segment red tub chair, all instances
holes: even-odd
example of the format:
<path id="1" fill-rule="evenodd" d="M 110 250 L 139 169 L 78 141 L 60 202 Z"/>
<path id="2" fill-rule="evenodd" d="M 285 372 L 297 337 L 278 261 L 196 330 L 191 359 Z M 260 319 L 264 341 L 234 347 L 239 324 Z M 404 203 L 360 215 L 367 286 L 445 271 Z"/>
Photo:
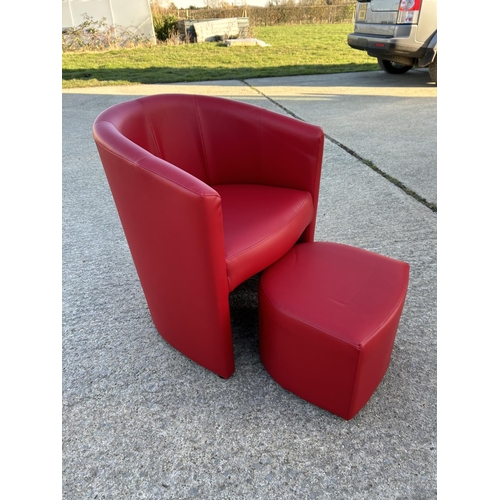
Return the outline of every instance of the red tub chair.
<path id="1" fill-rule="evenodd" d="M 206 96 L 168 94 L 143 97 L 115 105 L 100 114 L 93 125 L 93 135 L 153 321 L 160 335 L 172 346 L 192 360 L 226 379 L 234 372 L 234 363 L 228 294 L 241 283 L 274 263 L 297 243 L 313 241 L 314 234 L 324 139 L 321 128 L 284 115 L 233 100 Z"/>

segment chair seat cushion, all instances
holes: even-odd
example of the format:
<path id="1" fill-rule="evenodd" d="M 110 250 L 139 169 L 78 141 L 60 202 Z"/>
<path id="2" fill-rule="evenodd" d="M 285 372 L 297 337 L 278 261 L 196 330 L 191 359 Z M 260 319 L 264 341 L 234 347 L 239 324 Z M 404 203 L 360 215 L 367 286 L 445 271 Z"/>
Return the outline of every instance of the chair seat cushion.
<path id="1" fill-rule="evenodd" d="M 224 241 L 229 289 L 232 290 L 244 281 L 270 265 L 282 256 L 295 244 L 314 217 L 313 201 L 310 193 L 294 189 L 250 184 L 237 185 L 216 185 L 212 187 L 221 195 L 224 235 Z"/>

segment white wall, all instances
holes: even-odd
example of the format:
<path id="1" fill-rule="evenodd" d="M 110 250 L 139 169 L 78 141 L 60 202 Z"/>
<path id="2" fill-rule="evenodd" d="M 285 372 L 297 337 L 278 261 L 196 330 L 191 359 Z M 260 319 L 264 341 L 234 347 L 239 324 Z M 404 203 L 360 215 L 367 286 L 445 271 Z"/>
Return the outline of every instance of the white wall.
<path id="1" fill-rule="evenodd" d="M 141 34 L 153 39 L 155 38 L 149 2 L 148 0 L 62 0 L 62 28 L 74 27 L 80 25 L 84 20 L 84 13 L 91 17 L 96 21 L 100 21 L 104 16 L 106 24 L 110 26 L 116 25 Z"/>

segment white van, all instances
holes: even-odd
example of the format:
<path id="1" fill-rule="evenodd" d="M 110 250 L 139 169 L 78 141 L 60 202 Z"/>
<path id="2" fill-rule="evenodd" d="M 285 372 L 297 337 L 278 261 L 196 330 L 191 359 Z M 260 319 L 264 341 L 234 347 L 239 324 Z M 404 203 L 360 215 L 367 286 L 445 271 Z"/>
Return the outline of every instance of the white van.
<path id="1" fill-rule="evenodd" d="M 402 74 L 414 67 L 428 67 L 431 80 L 437 83 L 437 0 L 358 0 L 356 7 L 354 33 L 348 34 L 348 43 L 352 48 L 366 51 L 369 56 L 376 57 L 381 68 L 388 73 L 395 74 Z"/>

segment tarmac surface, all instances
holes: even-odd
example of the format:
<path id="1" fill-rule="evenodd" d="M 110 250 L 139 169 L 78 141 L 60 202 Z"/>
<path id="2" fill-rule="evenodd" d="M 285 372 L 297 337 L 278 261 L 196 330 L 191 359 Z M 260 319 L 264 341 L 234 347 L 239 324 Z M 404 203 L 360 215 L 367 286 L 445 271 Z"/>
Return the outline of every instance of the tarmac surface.
<path id="1" fill-rule="evenodd" d="M 436 323 L 437 289 L 437 170 L 436 119 L 437 89 L 424 70 L 413 70 L 403 76 L 374 72 L 165 85 L 146 85 L 66 90 L 62 94 L 63 130 L 63 499 L 428 499 L 436 497 L 437 372 Z M 409 262 L 410 285 L 388 372 L 367 405 L 348 422 L 308 403 L 279 387 L 259 362 L 256 277 L 241 285 L 230 296 L 236 372 L 225 381 L 174 350 L 158 335 L 151 320 L 92 136 L 92 122 L 101 111 L 117 102 L 155 93 L 199 93 L 236 99 L 300 118 L 324 128 L 325 146 L 315 240 L 343 242 Z"/>

